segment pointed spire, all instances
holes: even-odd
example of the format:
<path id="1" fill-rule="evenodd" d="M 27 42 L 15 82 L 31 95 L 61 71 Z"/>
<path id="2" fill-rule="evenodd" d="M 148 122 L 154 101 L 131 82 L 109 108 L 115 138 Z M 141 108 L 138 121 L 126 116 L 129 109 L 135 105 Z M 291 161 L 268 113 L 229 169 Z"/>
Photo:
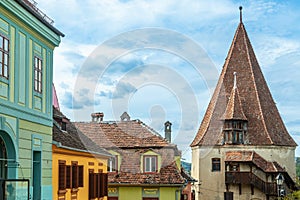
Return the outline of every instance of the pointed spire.
<path id="1" fill-rule="evenodd" d="M 242 23 L 242 6 L 239 7 L 240 13 L 240 23 Z"/>
<path id="2" fill-rule="evenodd" d="M 234 82 L 230 97 L 226 107 L 226 109 L 223 116 L 223 119 L 228 120 L 244 120 L 246 121 L 247 119 L 243 111 L 242 106 L 240 99 L 238 90 L 237 85 L 237 73 L 235 72 L 233 73 L 234 77 Z"/>

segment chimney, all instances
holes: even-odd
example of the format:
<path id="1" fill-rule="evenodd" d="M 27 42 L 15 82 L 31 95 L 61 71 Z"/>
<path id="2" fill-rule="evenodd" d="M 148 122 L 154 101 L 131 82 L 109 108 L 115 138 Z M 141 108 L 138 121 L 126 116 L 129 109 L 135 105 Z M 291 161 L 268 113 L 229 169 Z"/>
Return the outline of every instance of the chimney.
<path id="1" fill-rule="evenodd" d="M 171 142 L 171 129 L 172 123 L 168 121 L 164 123 L 165 127 L 165 138 L 170 144 Z"/>
<path id="2" fill-rule="evenodd" d="M 92 122 L 102 122 L 103 121 L 104 113 L 102 112 L 96 112 L 98 113 L 93 113 L 91 114 L 92 120 Z"/>

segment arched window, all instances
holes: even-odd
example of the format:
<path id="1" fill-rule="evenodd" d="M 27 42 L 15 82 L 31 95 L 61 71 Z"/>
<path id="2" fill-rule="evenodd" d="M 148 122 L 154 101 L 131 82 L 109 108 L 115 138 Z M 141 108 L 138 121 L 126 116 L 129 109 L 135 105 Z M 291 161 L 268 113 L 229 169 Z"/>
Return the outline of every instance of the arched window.
<path id="1" fill-rule="evenodd" d="M 2 138 L 0 136 L 0 178 L 2 179 L 6 179 L 7 177 L 7 156 L 6 147 L 4 142 Z"/>

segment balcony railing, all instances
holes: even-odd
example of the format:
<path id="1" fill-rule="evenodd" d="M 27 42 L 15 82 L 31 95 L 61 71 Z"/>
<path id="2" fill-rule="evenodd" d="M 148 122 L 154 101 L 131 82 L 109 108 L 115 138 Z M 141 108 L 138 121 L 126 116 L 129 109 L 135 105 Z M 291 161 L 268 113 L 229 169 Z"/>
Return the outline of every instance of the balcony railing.
<path id="1" fill-rule="evenodd" d="M 277 194 L 277 187 L 276 183 L 272 183 L 266 182 L 264 181 L 254 174 L 250 172 L 226 172 L 225 179 L 225 183 L 228 184 L 247 184 L 252 185 L 260 190 L 267 195 L 272 196 L 276 196 Z"/>
<path id="2" fill-rule="evenodd" d="M 27 4 L 29 6 L 37 13 L 48 23 L 52 25 L 54 24 L 54 20 L 49 17 L 37 7 L 37 2 L 33 0 L 23 0 L 23 2 Z"/>

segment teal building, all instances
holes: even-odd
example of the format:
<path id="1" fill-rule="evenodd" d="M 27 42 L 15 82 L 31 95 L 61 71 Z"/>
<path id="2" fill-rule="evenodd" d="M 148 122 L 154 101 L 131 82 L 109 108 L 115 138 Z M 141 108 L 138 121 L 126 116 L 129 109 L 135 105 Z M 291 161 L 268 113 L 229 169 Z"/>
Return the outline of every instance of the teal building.
<path id="1" fill-rule="evenodd" d="M 64 35 L 53 26 L 53 21 L 48 17 L 38 8 L 33 0 L 1 0 L 0 3 L 0 181 L 3 186 L 0 190 L 0 199 L 25 199 L 25 196 L 29 196 L 35 200 L 41 199 L 46 200 L 52 199 L 52 90 L 53 68 L 53 54 L 54 48 L 58 46 L 61 39 Z"/>

